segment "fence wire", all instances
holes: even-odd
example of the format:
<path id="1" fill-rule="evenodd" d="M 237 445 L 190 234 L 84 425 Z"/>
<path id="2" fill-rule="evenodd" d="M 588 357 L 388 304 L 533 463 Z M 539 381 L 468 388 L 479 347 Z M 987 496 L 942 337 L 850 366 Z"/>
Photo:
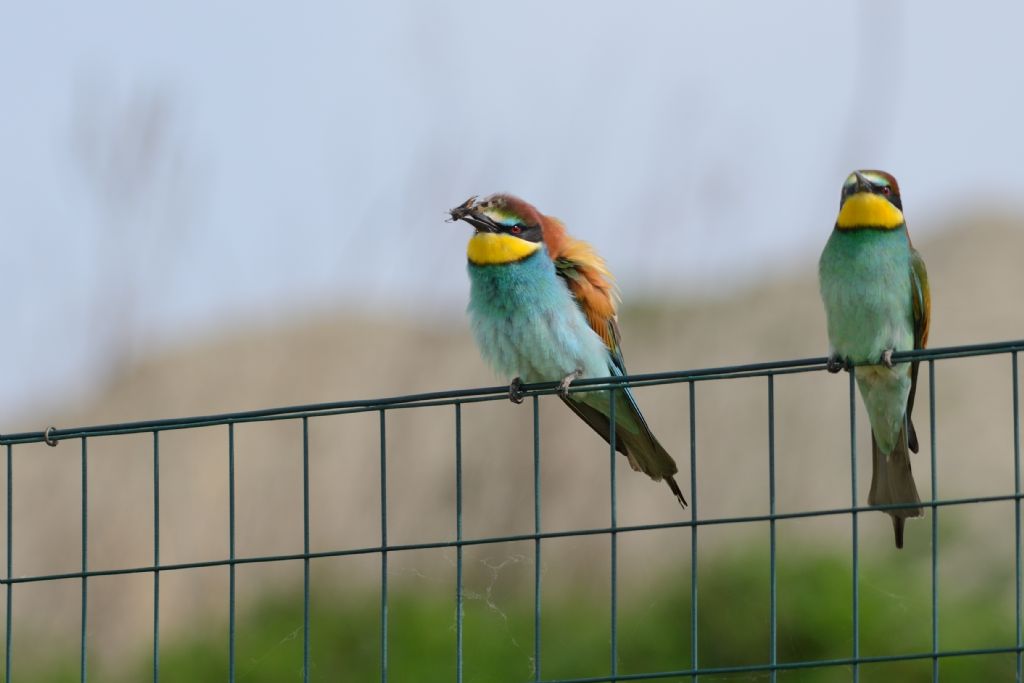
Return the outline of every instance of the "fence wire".
<path id="1" fill-rule="evenodd" d="M 857 468 L 857 395 L 854 374 L 849 372 L 850 506 L 779 513 L 776 508 L 775 447 L 775 386 L 777 376 L 825 370 L 825 357 L 574 381 L 572 391 L 616 391 L 619 387 L 687 383 L 689 396 L 689 520 L 620 526 L 617 520 L 616 451 L 609 446 L 610 518 L 606 527 L 543 531 L 540 465 L 539 397 L 556 392 L 558 383 L 525 385 L 525 395 L 532 397 L 534 529 L 532 533 L 466 538 L 463 531 L 462 407 L 467 404 L 507 399 L 507 385 L 367 400 L 320 403 L 221 414 L 110 424 L 0 435 L 0 444 L 6 448 L 6 574 L 0 581 L 6 592 L 4 682 L 12 683 L 12 607 L 16 585 L 76 579 L 81 581 L 80 681 L 87 681 L 89 578 L 149 573 L 153 580 L 153 622 L 152 681 L 160 680 L 160 580 L 162 573 L 228 566 L 228 681 L 236 681 L 236 570 L 239 565 L 294 561 L 303 563 L 302 681 L 310 681 L 310 561 L 319 558 L 376 555 L 380 561 L 380 681 L 389 681 L 388 560 L 391 553 L 454 547 L 456 555 L 455 606 L 455 679 L 461 683 L 464 676 L 464 548 L 471 546 L 532 541 L 534 553 L 533 682 L 538 683 L 604 683 L 739 674 L 761 674 L 775 681 L 779 672 L 826 667 L 845 667 L 858 682 L 862 665 L 901 661 L 932 660 L 932 681 L 939 681 L 940 660 L 982 655 L 1016 655 L 1016 683 L 1024 683 L 1024 631 L 1022 627 L 1022 579 L 1019 354 L 1024 348 L 1023 340 L 894 353 L 895 362 L 920 361 L 927 364 L 932 498 L 912 506 L 931 509 L 931 650 L 878 656 L 860 654 L 860 554 L 858 526 L 860 513 L 906 507 L 910 505 L 858 505 Z M 939 636 L 938 567 L 939 548 L 938 519 L 940 509 L 1003 501 L 1014 503 L 1015 643 L 975 649 L 941 649 Z M 936 458 L 935 363 L 942 359 L 1009 354 L 1012 386 L 1014 493 L 947 499 L 938 498 Z M 852 643 L 849 657 L 779 662 L 777 632 L 778 628 L 776 523 L 783 520 L 846 515 L 850 518 L 852 541 Z M 618 672 L 618 536 L 658 530 L 690 529 L 690 635 L 691 667 L 683 669 L 624 674 Z M 702 667 L 698 660 L 698 530 L 705 526 L 742 524 L 767 521 L 769 530 L 770 623 L 768 660 L 760 664 Z M 768 513 L 757 515 L 700 518 L 697 483 L 697 386 L 700 382 L 766 377 L 768 421 Z M 610 538 L 610 663 L 608 676 L 544 679 L 541 639 L 543 541 L 558 538 L 604 536 Z M 309 421 L 323 416 L 376 412 L 379 418 L 380 544 L 322 551 L 310 550 L 309 478 Z M 165 431 L 227 425 L 229 557 L 223 559 L 173 563 L 160 562 L 160 435 Z M 242 423 L 298 420 L 302 426 L 303 553 L 256 556 L 236 555 L 235 426 Z M 452 405 L 454 425 L 455 538 L 396 544 L 388 542 L 387 419 L 389 411 Z M 14 454 L 18 445 L 79 440 L 81 476 L 81 571 L 16 576 L 13 551 Z M 153 564 L 90 570 L 88 550 L 88 448 L 89 438 L 142 433 L 152 434 L 153 490 Z M 611 444 L 615 444 L 615 400 L 611 400 Z"/>

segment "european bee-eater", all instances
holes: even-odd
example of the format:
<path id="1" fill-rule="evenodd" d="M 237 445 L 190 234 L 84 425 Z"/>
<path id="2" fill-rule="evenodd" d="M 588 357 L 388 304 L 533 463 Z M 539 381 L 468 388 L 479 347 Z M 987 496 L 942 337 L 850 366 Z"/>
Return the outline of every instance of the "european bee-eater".
<path id="1" fill-rule="evenodd" d="M 868 504 L 904 504 L 910 507 L 885 510 L 892 518 L 897 549 L 903 547 L 905 518 L 923 515 L 912 472 L 908 451 L 918 452 L 918 440 L 911 420 L 920 362 L 893 364 L 892 353 L 926 347 L 930 321 L 930 293 L 924 261 L 911 244 L 904 217 L 898 184 L 891 174 L 874 170 L 852 172 L 843 185 L 838 219 L 819 261 L 820 289 L 825 308 L 830 346 L 828 370 L 833 373 L 857 363 L 853 371 L 868 414 L 872 432 L 873 471 Z"/>
<path id="2" fill-rule="evenodd" d="M 468 309 L 475 338 L 485 359 L 499 372 L 511 378 L 510 399 L 521 403 L 521 383 L 560 381 L 559 395 L 568 406 L 606 441 L 610 441 L 611 403 L 608 390 L 568 392 L 574 379 L 625 375 L 616 315 L 616 295 L 606 263 L 588 244 L 570 237 L 561 221 L 545 215 L 524 200 L 505 194 L 496 194 L 481 200 L 473 197 L 450 211 L 451 220 L 463 220 L 475 228 L 467 250 L 471 289 Z M 673 477 L 678 471 L 675 462 L 653 435 L 638 408 L 629 387 L 615 390 L 615 446 L 633 468 L 658 481 L 664 479 L 682 506 L 687 504 Z"/>

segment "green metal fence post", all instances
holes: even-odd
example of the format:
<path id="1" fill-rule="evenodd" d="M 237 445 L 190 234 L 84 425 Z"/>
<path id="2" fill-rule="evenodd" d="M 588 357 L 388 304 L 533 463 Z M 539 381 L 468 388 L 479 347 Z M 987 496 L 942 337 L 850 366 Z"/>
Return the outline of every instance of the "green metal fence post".
<path id="1" fill-rule="evenodd" d="M 12 545 L 13 535 L 13 486 L 12 445 L 8 444 L 6 448 L 7 482 L 6 501 L 6 577 L 7 581 L 6 590 L 6 619 L 5 642 L 5 683 L 11 683 L 12 627 L 13 549 Z"/>
<path id="2" fill-rule="evenodd" d="M 698 633 L 698 553 L 697 548 L 698 538 L 697 512 L 698 506 L 696 479 L 697 481 L 696 456 L 697 452 L 696 437 L 696 410 L 695 383 L 691 380 L 688 387 L 689 393 L 690 464 L 691 487 L 690 492 L 691 527 L 691 657 L 693 673 L 692 678 L 695 683 L 699 680 Z"/>
<path id="3" fill-rule="evenodd" d="M 611 660 L 610 672 L 613 678 L 618 677 L 618 597 L 617 584 L 618 580 L 617 525 L 616 456 L 616 389 L 612 387 L 609 391 L 610 408 L 609 416 L 610 486 L 610 636 L 610 652 Z"/>
<path id="4" fill-rule="evenodd" d="M 1024 633 L 1022 633 L 1022 543 L 1021 520 L 1021 489 L 1020 422 L 1019 376 L 1018 351 L 1011 353 L 1012 365 L 1013 436 L 1015 511 L 1015 601 L 1016 659 L 1016 683 L 1024 683 Z"/>
<path id="5" fill-rule="evenodd" d="M 387 683 L 388 677 L 388 565 L 387 510 L 386 417 L 386 411 L 382 408 L 379 412 L 380 438 L 380 494 L 381 516 L 381 595 L 380 618 L 380 667 L 382 683 Z"/>
<path id="6" fill-rule="evenodd" d="M 776 489 L 775 466 L 775 417 L 774 394 L 774 375 L 768 375 L 768 398 L 769 474 L 770 548 L 770 667 L 770 682 L 775 683 L 777 680 L 777 610 L 777 574 L 776 551 Z"/>
<path id="7" fill-rule="evenodd" d="M 852 577 L 852 628 L 853 632 L 852 651 L 852 676 L 854 683 L 858 683 L 860 670 L 859 665 L 860 652 L 859 641 L 860 628 L 859 619 L 859 547 L 858 515 L 857 456 L 856 421 L 856 388 L 855 373 L 851 370 L 849 374 L 849 406 L 850 428 L 851 470 L 851 491 Z"/>
<path id="8" fill-rule="evenodd" d="M 303 683 L 308 683 L 310 676 L 310 525 L 309 502 L 309 417 L 302 417 L 302 466 L 303 502 L 303 643 L 303 664 L 302 673 Z"/>
<path id="9" fill-rule="evenodd" d="M 533 458 L 534 520 L 534 650 L 533 658 L 534 681 L 541 681 L 541 615 L 542 603 L 541 580 L 541 564 L 542 560 L 541 547 L 541 493 L 539 396 L 532 396 L 533 417 Z"/>
<path id="10" fill-rule="evenodd" d="M 455 439 L 456 443 L 455 456 L 456 508 L 456 585 L 456 683 L 463 683 L 463 622 L 464 618 L 463 609 L 464 596 L 463 575 L 463 512 L 462 467 L 462 403 L 456 402 L 454 406 L 455 412 Z"/>
<path id="11" fill-rule="evenodd" d="M 81 442 L 81 565 L 83 575 L 81 579 L 81 608 L 80 659 L 80 682 L 85 683 L 87 680 L 87 635 L 88 579 L 85 574 L 88 570 L 87 552 L 88 546 L 88 464 L 87 437 L 82 437 Z"/>
<path id="12" fill-rule="evenodd" d="M 160 675 L 159 661 L 160 581 L 160 489 L 159 476 L 160 472 L 159 449 L 159 431 L 153 431 L 153 523 L 154 533 L 153 556 L 153 649 L 152 662 L 153 682 L 158 683 Z"/>
<path id="13" fill-rule="evenodd" d="M 939 613 L 938 592 L 938 522 L 939 510 L 936 506 L 931 509 L 931 594 L 932 603 L 931 607 L 932 615 L 932 678 L 934 683 L 939 682 L 939 638 L 938 617 Z M 929 422 L 930 444 L 931 480 L 931 497 L 933 502 L 938 499 L 937 466 L 936 416 L 935 397 L 935 368 L 933 360 L 928 360 L 929 393 Z"/>
<path id="14" fill-rule="evenodd" d="M 228 423 L 228 465 L 229 521 L 229 621 L 228 637 L 229 641 L 229 683 L 235 683 L 236 677 L 236 573 L 235 524 L 235 434 L 234 423 Z"/>

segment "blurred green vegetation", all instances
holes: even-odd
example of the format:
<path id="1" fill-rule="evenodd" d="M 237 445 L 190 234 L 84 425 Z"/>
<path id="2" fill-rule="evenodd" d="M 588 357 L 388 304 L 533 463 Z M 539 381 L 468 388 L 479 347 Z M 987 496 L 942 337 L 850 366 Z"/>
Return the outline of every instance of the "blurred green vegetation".
<path id="1" fill-rule="evenodd" d="M 778 567 L 778 657 L 780 662 L 845 658 L 852 652 L 852 570 L 849 558 L 808 550 L 787 554 Z M 769 553 L 762 546 L 699 564 L 699 662 L 702 667 L 753 665 L 769 661 Z M 861 655 L 878 656 L 928 652 L 931 648 L 931 594 L 928 549 L 863 559 L 860 587 Z M 691 665 L 689 567 L 649 584 L 619 588 L 619 673 L 627 674 L 688 669 Z M 533 680 L 533 590 L 484 598 L 468 587 L 464 613 L 464 677 L 466 682 L 491 683 Z M 405 589 L 396 581 L 389 596 L 389 681 L 455 681 L 455 592 L 438 588 L 428 594 Z M 336 593 L 327 600 L 317 592 L 311 607 L 311 681 L 375 681 L 380 679 L 380 595 L 374 590 L 359 596 Z M 542 673 L 544 680 L 608 675 L 610 663 L 610 594 L 546 590 L 542 600 Z M 276 683 L 302 680 L 302 594 L 294 591 L 266 597 L 238 613 L 236 681 L 247 683 Z M 981 566 L 972 580 L 940 585 L 940 649 L 963 649 L 1013 646 L 1015 629 L 1011 567 Z M 196 623 L 186 637 L 166 638 L 161 642 L 160 679 L 163 683 L 228 680 L 228 625 L 219 620 Z M 1013 654 L 940 658 L 941 681 L 1012 681 L 1016 662 Z M 15 652 L 15 679 L 51 683 L 78 680 L 78 652 L 48 653 L 44 661 L 19 661 Z M 932 681 L 931 659 L 862 665 L 860 681 Z M 151 652 L 108 671 L 91 662 L 89 679 L 129 683 L 152 680 Z M 812 683 L 850 680 L 849 666 L 780 671 L 778 681 Z M 767 680 L 766 672 L 709 676 L 708 680 Z"/>

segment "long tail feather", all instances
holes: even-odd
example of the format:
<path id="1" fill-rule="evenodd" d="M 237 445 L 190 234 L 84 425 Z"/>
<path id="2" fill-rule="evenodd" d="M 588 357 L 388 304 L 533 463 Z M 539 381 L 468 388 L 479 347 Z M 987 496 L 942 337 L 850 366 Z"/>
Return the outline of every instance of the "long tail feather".
<path id="1" fill-rule="evenodd" d="M 664 479 L 680 504 L 684 510 L 687 506 L 687 502 L 673 476 L 668 474 Z"/>
<path id="2" fill-rule="evenodd" d="M 682 507 L 686 507 L 687 503 L 673 477 L 678 471 L 676 463 L 650 431 L 629 390 L 616 390 L 616 450 L 626 456 L 633 469 L 644 473 L 656 481 L 665 480 Z M 605 391 L 599 392 L 573 393 L 562 400 L 597 433 L 610 443 L 610 404 Z"/>
<path id="3" fill-rule="evenodd" d="M 872 441 L 873 466 L 871 486 L 868 498 L 868 505 L 903 504 L 920 504 L 920 498 L 912 474 L 908 448 L 907 427 L 903 427 L 892 453 L 887 455 L 882 453 L 873 434 Z M 923 516 L 923 510 L 919 507 L 885 510 L 892 518 L 896 547 L 903 548 L 904 525 L 906 518 Z"/>

